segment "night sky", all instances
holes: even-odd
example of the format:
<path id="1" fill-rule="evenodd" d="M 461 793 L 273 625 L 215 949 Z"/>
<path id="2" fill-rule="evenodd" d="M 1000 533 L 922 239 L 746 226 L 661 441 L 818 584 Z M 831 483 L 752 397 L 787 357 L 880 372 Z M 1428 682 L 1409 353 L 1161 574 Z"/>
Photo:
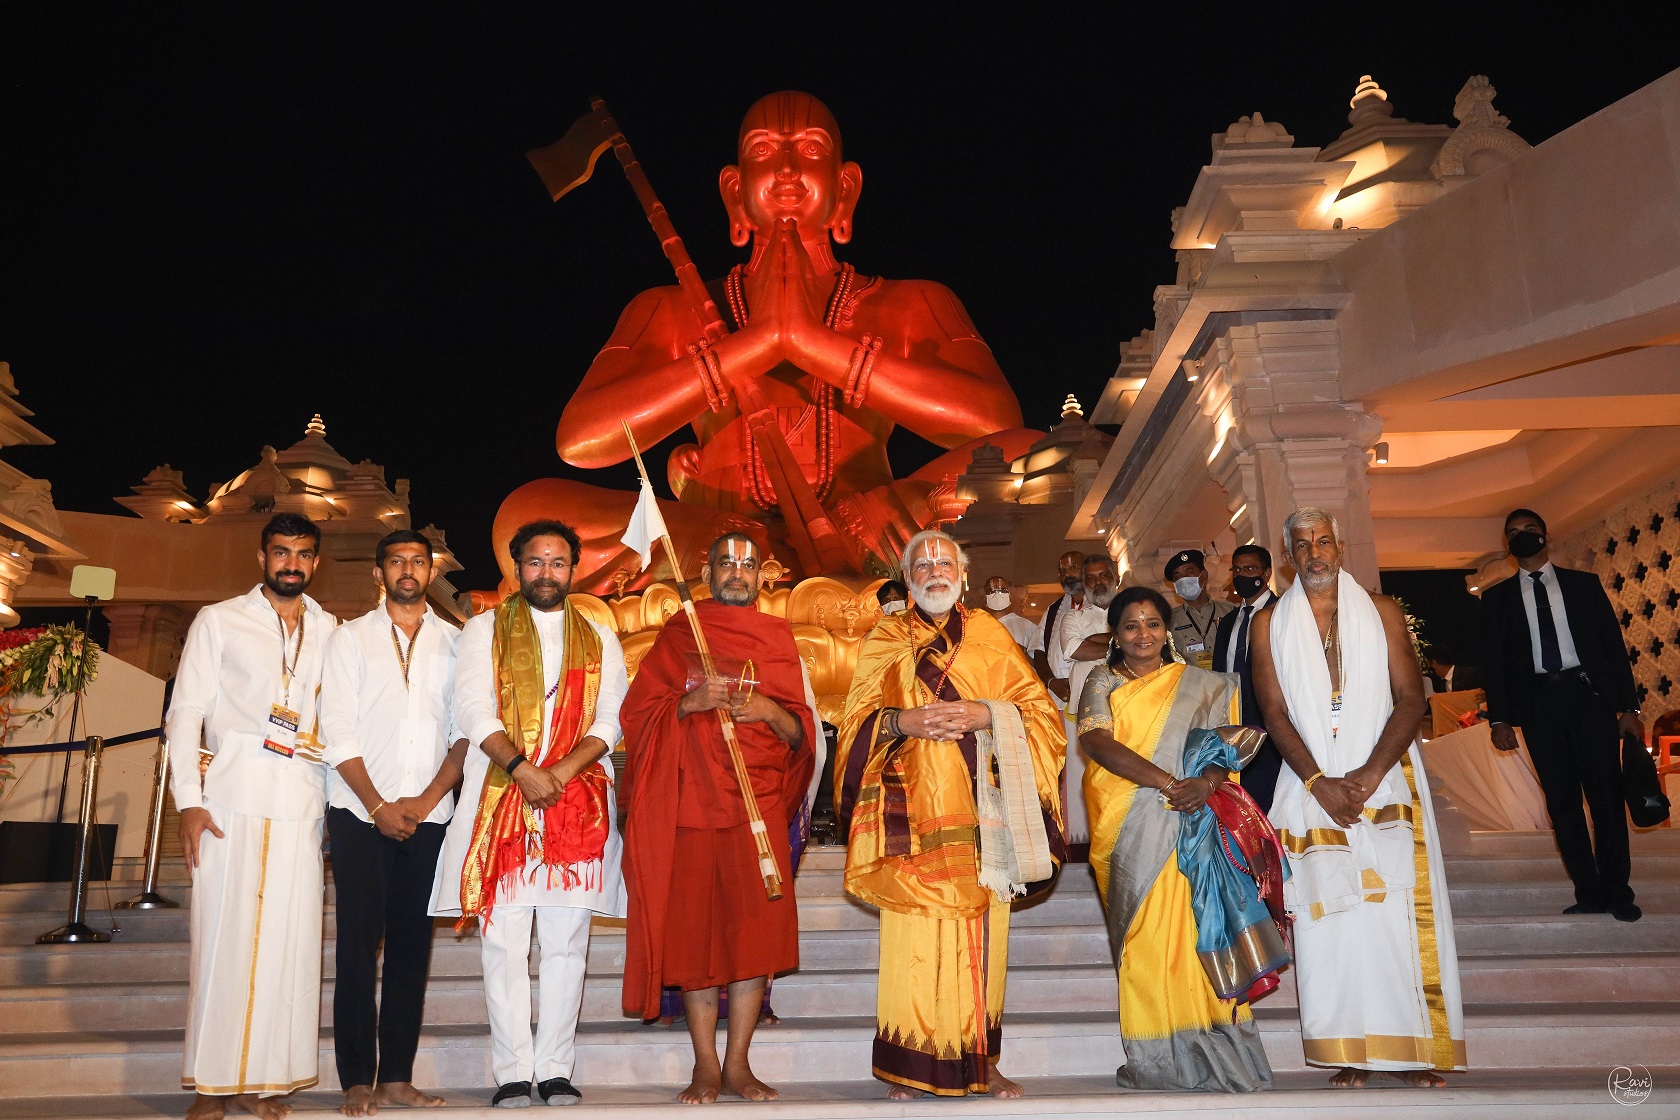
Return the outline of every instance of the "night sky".
<path id="1" fill-rule="evenodd" d="M 557 460 L 552 434 L 563 405 L 627 300 L 672 278 L 626 182 L 609 155 L 590 184 L 551 204 L 523 152 L 555 140 L 598 92 L 614 111 L 705 276 L 718 276 L 744 255 L 730 246 L 716 183 L 747 105 L 776 88 L 805 88 L 828 102 L 865 177 L 854 242 L 840 253 L 866 273 L 943 281 L 959 294 L 1018 391 L 1029 425 L 1047 427 L 1070 390 L 1089 406 L 1116 362 L 1117 345 L 1152 324 L 1151 289 L 1173 278 L 1167 215 L 1186 198 L 1214 133 L 1256 108 L 1308 145 L 1324 145 L 1346 128 L 1347 101 L 1361 73 L 1372 72 L 1405 118 L 1449 124 L 1452 99 L 1469 74 L 1488 73 L 1515 131 L 1535 144 L 1673 68 L 1675 28 L 1591 18 L 1573 26 L 1522 8 L 1477 28 L 1463 5 L 1446 20 L 1349 22 L 1361 4 L 1271 18 L 1273 8 L 1149 7 L 1150 14 L 1094 24 L 1042 5 L 1033 26 L 981 25 L 976 5 L 946 25 L 855 5 L 823 5 L 821 25 L 771 20 L 723 33 L 640 4 L 632 24 L 596 28 L 554 9 L 520 20 L 384 6 L 379 15 L 254 15 L 227 7 L 53 5 L 0 17 L 0 237 L 4 237 L 0 353 L 54 448 L 6 448 L 5 460 L 52 483 L 59 508 L 121 514 L 113 500 L 163 461 L 183 471 L 195 496 L 254 463 L 261 444 L 290 445 L 319 411 L 339 452 L 411 479 L 415 523 L 440 525 L 465 565 L 459 587 L 494 585 L 488 528 L 499 501 L 520 483 L 554 473 L 627 488 L 632 469 L 580 473 Z M 932 456 L 932 447 L 901 433 L 892 450 L 901 474 Z M 734 7 L 687 5 L 729 20 Z"/>

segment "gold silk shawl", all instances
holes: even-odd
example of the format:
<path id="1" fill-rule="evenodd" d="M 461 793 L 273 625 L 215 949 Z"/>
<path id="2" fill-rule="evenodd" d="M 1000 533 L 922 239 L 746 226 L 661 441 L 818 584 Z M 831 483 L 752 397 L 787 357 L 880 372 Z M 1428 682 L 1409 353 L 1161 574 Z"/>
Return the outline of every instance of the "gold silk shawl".
<path id="1" fill-rule="evenodd" d="M 568 885 L 583 874 L 577 868 L 601 860 L 608 831 L 605 769 L 596 763 L 570 781 L 560 802 L 542 811 L 542 827 L 507 770 L 493 764 L 487 772 L 462 875 L 462 924 L 475 915 L 488 918 L 499 883 L 523 870 L 527 855 L 539 855 L 552 876 L 557 870 Z M 602 645 L 598 633 L 568 601 L 564 608 L 564 650 L 552 729 L 542 727 L 546 696 L 540 637 L 528 602 L 516 593 L 497 606 L 492 640 L 499 713 L 506 735 L 532 765 L 548 768 L 569 752 L 592 726 L 601 680 Z"/>
<path id="2" fill-rule="evenodd" d="M 875 732 L 883 708 L 917 708 L 933 700 L 928 687 L 917 675 L 918 662 L 925 654 L 945 673 L 949 687 L 963 699 L 1011 703 L 1018 709 L 1032 764 L 1033 780 L 1053 855 L 1062 856 L 1064 834 L 1060 785 L 1065 756 L 1065 733 L 1060 711 L 1007 630 L 987 613 L 968 611 L 955 651 L 927 652 L 942 636 L 915 608 L 882 620 L 864 640 L 839 732 L 833 784 L 849 843 L 844 885 L 850 895 L 885 910 L 934 918 L 972 918 L 986 913 L 993 895 L 979 881 L 977 812 L 974 777 L 958 743 L 908 738 L 888 740 Z M 891 835 L 888 818 L 899 804 L 909 824 L 907 843 Z"/>

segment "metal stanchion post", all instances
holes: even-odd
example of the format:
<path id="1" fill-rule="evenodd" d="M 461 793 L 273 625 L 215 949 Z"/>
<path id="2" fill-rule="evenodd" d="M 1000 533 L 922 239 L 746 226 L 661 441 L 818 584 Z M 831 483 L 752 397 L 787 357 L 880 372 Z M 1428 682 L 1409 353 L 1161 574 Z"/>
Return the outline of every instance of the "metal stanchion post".
<path id="1" fill-rule="evenodd" d="M 103 737 L 91 735 L 87 737 L 82 788 L 79 846 L 75 867 L 73 892 L 67 924 L 37 937 L 36 944 L 108 942 L 111 935 L 93 930 L 83 921 L 89 872 L 89 863 L 98 775 L 102 757 Z"/>
<path id="2" fill-rule="evenodd" d="M 118 904 L 119 908 L 144 910 L 149 909 L 178 908 L 179 904 L 157 893 L 157 878 L 169 765 L 167 739 L 160 735 L 158 745 L 151 810 L 148 825 L 144 879 L 141 893 Z"/>

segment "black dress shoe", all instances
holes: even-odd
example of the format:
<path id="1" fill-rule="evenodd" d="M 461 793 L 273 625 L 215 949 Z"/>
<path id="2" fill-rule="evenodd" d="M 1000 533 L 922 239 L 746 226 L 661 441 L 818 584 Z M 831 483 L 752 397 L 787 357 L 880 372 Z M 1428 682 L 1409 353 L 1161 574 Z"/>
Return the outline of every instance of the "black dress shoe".
<path id="1" fill-rule="evenodd" d="M 1608 912 L 1610 908 L 1603 906 L 1593 906 L 1577 903 L 1565 909 L 1562 913 L 1566 915 L 1587 914 L 1602 914 Z"/>
<path id="2" fill-rule="evenodd" d="M 1642 916 L 1642 909 L 1632 902 L 1611 907 L 1609 912 L 1615 920 L 1623 922 L 1637 922 Z"/>
<path id="3" fill-rule="evenodd" d="M 568 1078 L 562 1076 L 543 1081 L 538 1084 L 538 1091 L 546 1104 L 552 1106 L 565 1106 L 579 1103 L 582 1098 L 581 1092 L 572 1085 Z"/>
<path id="4" fill-rule="evenodd" d="M 506 1083 L 499 1087 L 491 1101 L 492 1107 L 507 1108 L 520 1108 L 529 1107 L 531 1103 L 530 1097 L 531 1083 L 527 1081 Z"/>

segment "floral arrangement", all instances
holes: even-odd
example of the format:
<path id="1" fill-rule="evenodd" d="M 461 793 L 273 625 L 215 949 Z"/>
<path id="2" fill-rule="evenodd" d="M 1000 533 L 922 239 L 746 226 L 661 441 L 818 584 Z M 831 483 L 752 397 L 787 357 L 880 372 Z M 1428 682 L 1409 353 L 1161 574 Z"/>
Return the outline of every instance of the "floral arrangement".
<path id="1" fill-rule="evenodd" d="M 78 694 L 96 679 L 101 648 L 73 623 L 0 632 L 0 748 L 18 729 L 53 715 L 56 704 L 66 696 Z M 0 790 L 16 774 L 10 760 L 0 754 Z M 38 708 L 23 709 L 16 702 L 22 696 L 42 696 L 47 702 Z"/>
<path id="2" fill-rule="evenodd" d="M 1402 610 L 1415 657 L 1421 671 L 1427 674 L 1430 670 L 1428 655 L 1430 644 L 1421 634 L 1421 622 L 1412 612 L 1409 606 L 1398 596 L 1393 596 L 1394 601 Z M 5 655 L 0 654 L 0 659 Z"/>

